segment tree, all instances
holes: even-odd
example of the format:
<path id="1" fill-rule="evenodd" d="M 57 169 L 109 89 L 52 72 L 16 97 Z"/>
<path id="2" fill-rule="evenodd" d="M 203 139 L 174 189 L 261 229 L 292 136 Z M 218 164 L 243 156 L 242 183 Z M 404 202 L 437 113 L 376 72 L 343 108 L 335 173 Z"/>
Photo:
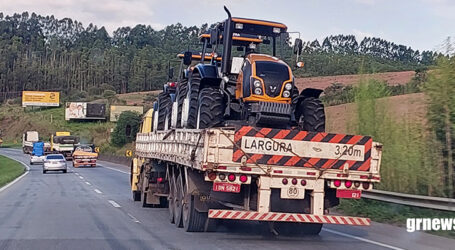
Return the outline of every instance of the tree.
<path id="1" fill-rule="evenodd" d="M 111 143 L 117 146 L 122 146 L 133 141 L 135 139 L 140 127 L 141 120 L 141 116 L 139 113 L 130 111 L 125 111 L 120 114 L 116 126 L 111 136 Z"/>

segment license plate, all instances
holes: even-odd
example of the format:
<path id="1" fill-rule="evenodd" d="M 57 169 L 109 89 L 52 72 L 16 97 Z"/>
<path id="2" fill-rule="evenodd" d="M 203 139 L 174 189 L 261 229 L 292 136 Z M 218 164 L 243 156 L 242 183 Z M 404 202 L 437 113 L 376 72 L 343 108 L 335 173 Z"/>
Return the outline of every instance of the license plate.
<path id="1" fill-rule="evenodd" d="M 349 190 L 337 189 L 336 193 L 336 197 L 340 198 L 355 199 L 360 199 L 361 197 L 361 190 Z"/>
<path id="2" fill-rule="evenodd" d="M 305 189 L 292 186 L 293 187 L 285 188 L 281 188 L 281 193 L 280 197 L 283 199 L 304 199 L 305 195 Z"/>
<path id="3" fill-rule="evenodd" d="M 215 182 L 213 184 L 213 191 L 222 192 L 240 193 L 240 184 L 233 183 Z"/>

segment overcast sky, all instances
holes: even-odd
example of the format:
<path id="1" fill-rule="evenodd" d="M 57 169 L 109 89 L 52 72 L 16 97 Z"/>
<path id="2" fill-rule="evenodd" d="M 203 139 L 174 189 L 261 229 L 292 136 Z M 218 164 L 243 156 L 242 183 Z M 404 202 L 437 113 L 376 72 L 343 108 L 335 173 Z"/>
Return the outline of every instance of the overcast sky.
<path id="1" fill-rule="evenodd" d="M 86 26 L 90 23 L 106 27 L 110 33 L 120 26 L 133 26 L 137 24 L 146 24 L 158 29 L 170 24 L 179 22 L 186 26 L 217 22 L 223 20 L 226 16 L 222 6 L 226 5 L 234 16 L 246 17 L 276 21 L 284 23 L 289 27 L 288 31 L 300 31 L 303 39 L 308 40 L 321 39 L 328 35 L 345 34 L 354 34 L 359 42 L 365 36 L 371 36 L 380 37 L 393 42 L 406 45 L 418 50 L 432 50 L 439 49 L 444 40 L 449 36 L 455 37 L 455 0 L 280 0 L 234 0 L 230 1 L 212 0 L 0 0 L 0 11 L 5 14 L 20 13 L 24 11 L 35 12 L 42 15 L 53 15 L 58 18 L 68 17 L 80 21 Z"/>

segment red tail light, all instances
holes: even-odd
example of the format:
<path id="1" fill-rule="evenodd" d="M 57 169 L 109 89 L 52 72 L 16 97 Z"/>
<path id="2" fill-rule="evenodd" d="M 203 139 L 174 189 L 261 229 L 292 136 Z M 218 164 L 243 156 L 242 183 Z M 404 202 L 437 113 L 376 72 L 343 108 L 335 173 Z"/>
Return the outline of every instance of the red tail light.
<path id="1" fill-rule="evenodd" d="M 241 182 L 246 182 L 248 179 L 249 178 L 245 175 L 241 175 L 239 179 L 240 179 Z"/>
<path id="2" fill-rule="evenodd" d="M 169 87 L 173 87 L 172 88 L 176 87 L 176 83 L 174 82 L 170 82 L 168 83 Z"/>
<path id="3" fill-rule="evenodd" d="M 345 182 L 345 186 L 348 188 L 350 188 L 352 185 L 352 181 L 349 181 L 349 180 Z"/>
<path id="4" fill-rule="evenodd" d="M 216 175 L 217 176 L 215 172 L 211 172 L 208 174 L 208 178 L 212 181 L 216 179 Z"/>
<path id="5" fill-rule="evenodd" d="M 363 189 L 369 189 L 370 185 L 370 183 L 368 182 L 363 182 L 362 185 Z"/>
<path id="6" fill-rule="evenodd" d="M 304 181 L 302 178 L 301 183 L 301 185 L 304 186 L 306 186 L 307 183 L 305 179 Z"/>
<path id="7" fill-rule="evenodd" d="M 234 174 L 229 174 L 228 176 L 228 180 L 232 182 L 235 181 L 236 177 Z"/>
<path id="8" fill-rule="evenodd" d="M 335 180 L 334 183 L 335 187 L 340 187 L 341 185 L 341 180 Z"/>
<path id="9" fill-rule="evenodd" d="M 158 184 L 159 183 L 163 182 L 164 179 L 162 177 L 158 177 L 157 180 Z"/>
<path id="10" fill-rule="evenodd" d="M 292 182 L 293 185 L 297 185 L 298 182 L 296 178 L 293 178 L 291 182 Z"/>
<path id="11" fill-rule="evenodd" d="M 288 184 L 288 180 L 285 178 L 283 178 L 282 183 L 282 184 L 287 185 Z"/>

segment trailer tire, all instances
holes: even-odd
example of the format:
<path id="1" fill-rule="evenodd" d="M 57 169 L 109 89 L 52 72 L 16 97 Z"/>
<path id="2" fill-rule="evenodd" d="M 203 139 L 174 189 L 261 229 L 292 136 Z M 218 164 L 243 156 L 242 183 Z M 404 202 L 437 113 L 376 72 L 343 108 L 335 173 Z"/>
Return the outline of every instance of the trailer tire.
<path id="1" fill-rule="evenodd" d="M 169 189 L 168 204 L 169 220 L 171 224 L 174 224 L 175 222 L 175 218 L 174 214 L 175 208 L 175 202 L 174 197 L 175 183 L 173 178 L 172 175 L 169 179 Z"/>
<path id="2" fill-rule="evenodd" d="M 165 130 L 166 121 L 168 120 L 170 116 L 168 116 L 170 112 L 172 104 L 171 99 L 169 95 L 163 92 L 159 94 L 158 99 L 158 117 L 157 124 L 158 122 L 157 129 L 160 130 Z"/>
<path id="3" fill-rule="evenodd" d="M 179 84 L 178 86 L 177 103 L 177 117 L 176 121 L 177 121 L 176 127 L 178 128 L 182 128 L 182 121 L 181 123 L 182 117 L 183 103 L 187 95 L 188 91 L 188 81 L 187 79 L 183 79 Z"/>
<path id="4" fill-rule="evenodd" d="M 132 195 L 133 201 L 141 201 L 141 192 L 139 191 L 132 191 Z"/>
<path id="5" fill-rule="evenodd" d="M 186 194 L 187 198 L 186 197 L 187 202 L 184 203 L 183 208 L 183 225 L 186 232 L 202 232 L 204 231 L 206 222 L 208 217 L 208 213 L 204 212 L 199 212 L 195 209 L 194 204 L 194 202 L 195 196 L 190 194 Z"/>
<path id="6" fill-rule="evenodd" d="M 209 88 L 205 88 L 200 91 L 199 96 L 199 102 L 197 124 L 197 128 L 200 129 L 209 128 L 221 124 L 223 121 L 225 106 L 224 98 L 222 94 L 219 89 Z"/>
<path id="7" fill-rule="evenodd" d="M 190 85 L 189 101 L 187 126 L 185 127 L 193 129 L 196 128 L 197 124 L 198 113 L 199 95 L 199 91 L 201 79 L 199 73 L 195 72 L 192 75 L 189 83 Z"/>
<path id="8" fill-rule="evenodd" d="M 306 131 L 317 132 L 325 132 L 325 115 L 324 106 L 322 102 L 319 98 L 312 97 L 308 97 L 301 101 L 297 111 L 297 115 L 299 118 L 299 124 L 302 129 Z"/>
<path id="9" fill-rule="evenodd" d="M 176 180 L 174 177 L 175 184 L 174 195 L 174 221 L 176 226 L 180 228 L 183 227 L 183 219 L 182 221 L 183 213 L 182 209 L 183 205 L 183 184 L 181 175 L 180 173 Z"/>

